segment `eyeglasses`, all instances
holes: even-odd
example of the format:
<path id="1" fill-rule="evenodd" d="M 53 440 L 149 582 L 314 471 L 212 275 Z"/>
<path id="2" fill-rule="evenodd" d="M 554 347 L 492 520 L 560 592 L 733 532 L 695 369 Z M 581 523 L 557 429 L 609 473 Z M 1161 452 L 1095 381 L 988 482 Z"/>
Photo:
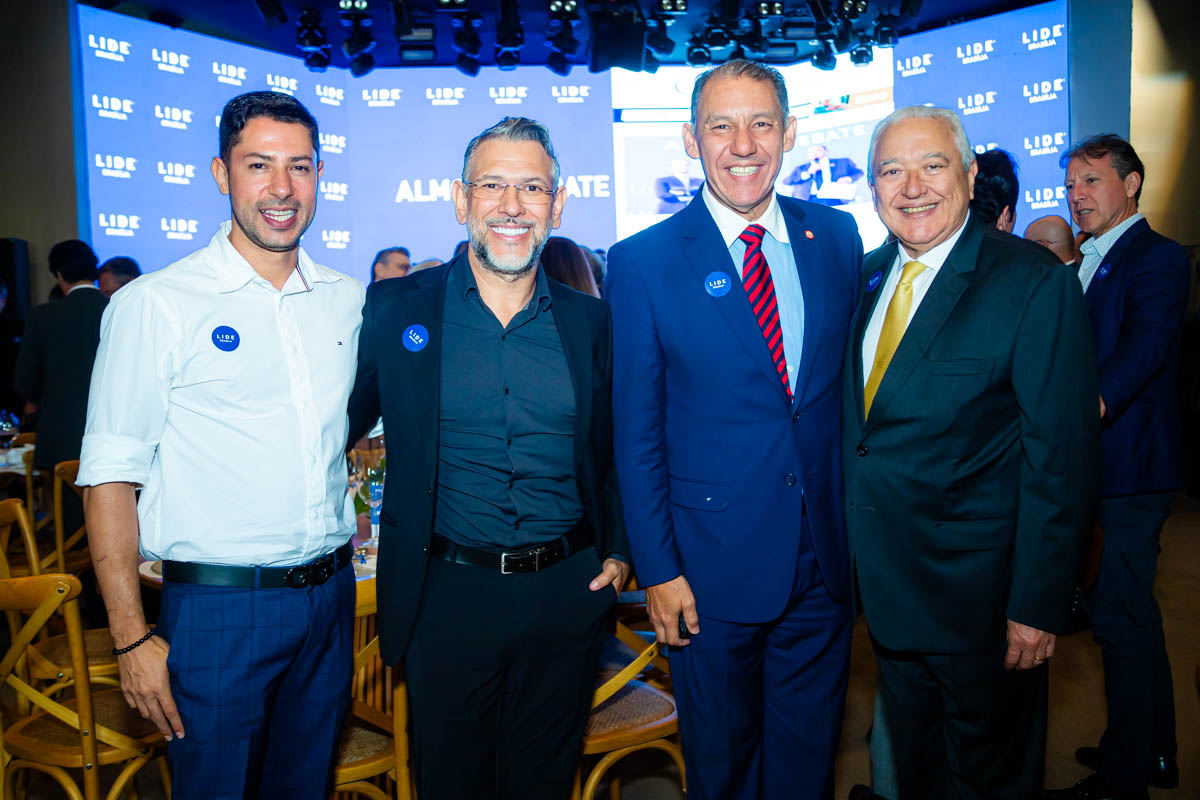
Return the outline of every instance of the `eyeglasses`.
<path id="1" fill-rule="evenodd" d="M 479 200 L 499 200 L 510 187 L 515 189 L 519 200 L 523 203 L 531 205 L 543 205 L 548 204 L 557 191 L 537 184 L 513 184 L 490 182 L 475 182 L 463 181 L 464 185 L 470 187 L 472 197 Z"/>

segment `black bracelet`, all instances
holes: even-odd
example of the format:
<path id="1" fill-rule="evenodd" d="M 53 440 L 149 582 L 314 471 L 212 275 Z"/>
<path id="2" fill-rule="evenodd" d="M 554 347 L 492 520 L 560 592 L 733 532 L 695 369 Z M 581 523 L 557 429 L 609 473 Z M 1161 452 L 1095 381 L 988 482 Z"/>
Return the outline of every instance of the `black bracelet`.
<path id="1" fill-rule="evenodd" d="M 148 632 L 142 637 L 128 646 L 121 648 L 113 648 L 112 653 L 115 657 L 129 652 L 136 648 L 150 639 L 155 633 L 155 628 L 150 628 Z"/>

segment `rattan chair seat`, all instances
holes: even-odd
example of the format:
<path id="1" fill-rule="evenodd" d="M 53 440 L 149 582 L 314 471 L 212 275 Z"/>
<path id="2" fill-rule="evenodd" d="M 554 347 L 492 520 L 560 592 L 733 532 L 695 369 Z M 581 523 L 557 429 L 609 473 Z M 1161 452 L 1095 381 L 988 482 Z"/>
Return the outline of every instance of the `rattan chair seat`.
<path id="1" fill-rule="evenodd" d="M 14 757 L 71 768 L 82 768 L 82 755 L 78 731 L 45 712 L 21 719 L 4 733 L 5 747 Z M 119 690 L 93 692 L 92 697 L 96 721 L 103 726 L 131 737 L 148 746 L 161 741 L 161 735 L 152 722 L 141 717 L 137 711 L 130 708 Z M 127 760 L 131 754 L 97 740 L 98 761 L 103 764 Z M 75 700 L 62 702 L 65 707 L 75 710 Z"/>
<path id="2" fill-rule="evenodd" d="M 337 763 L 341 766 L 345 766 L 369 759 L 380 757 L 393 757 L 393 743 L 391 737 L 356 719 L 350 719 L 344 727 L 339 745 Z"/>
<path id="3" fill-rule="evenodd" d="M 640 681 L 632 680 L 609 699 L 591 712 L 585 731 L 585 753 L 587 739 L 621 731 L 626 733 L 638 729 L 646 729 L 647 738 L 659 738 L 663 733 L 653 730 L 663 725 L 676 725 L 676 706 L 671 696 Z"/>
<path id="4" fill-rule="evenodd" d="M 108 628 L 84 630 L 84 642 L 90 673 L 94 675 L 117 671 L 117 658 L 111 653 L 115 646 L 114 641 Z M 43 658 L 60 667 L 64 673 L 70 673 L 70 661 L 69 642 L 66 635 L 57 635 L 31 645 Z M 36 674 L 37 678 L 51 678 L 56 677 Z"/>

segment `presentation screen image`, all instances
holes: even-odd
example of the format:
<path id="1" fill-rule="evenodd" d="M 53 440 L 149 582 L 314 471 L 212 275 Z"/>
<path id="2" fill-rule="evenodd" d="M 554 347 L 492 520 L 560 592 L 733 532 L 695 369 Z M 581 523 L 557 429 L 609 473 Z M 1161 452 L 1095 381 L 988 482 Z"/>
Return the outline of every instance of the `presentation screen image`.
<path id="1" fill-rule="evenodd" d="M 578 66 L 565 79 L 540 66 L 505 72 L 486 67 L 473 79 L 451 68 L 379 69 L 360 79 L 339 68 L 310 73 L 299 58 L 265 51 L 80 5 L 79 14 L 87 189 L 81 196 L 99 257 L 132 256 L 147 270 L 158 269 L 204 245 L 230 213 L 228 199 L 219 194 L 210 172 L 221 109 L 231 97 L 249 90 L 272 90 L 295 95 L 319 120 L 322 169 L 315 220 L 302 241 L 315 260 L 367 281 L 373 254 L 393 245 L 410 248 L 413 260 L 448 259 L 467 232 L 455 219 L 450 194 L 470 138 L 507 115 L 529 116 L 548 125 L 561 165 L 566 204 L 558 233 L 600 250 L 680 210 L 704 186 L 702 165 L 684 152 L 681 126 L 690 119 L 690 92 L 699 69 L 663 66 L 654 74 L 617 71 L 593 74 Z M 872 64 L 856 67 L 843 54 L 832 72 L 819 71 L 807 63 L 783 67 L 791 113 L 797 120 L 796 144 L 785 156 L 776 187 L 783 194 L 841 208 L 856 217 L 867 250 L 881 244 L 886 234 L 872 207 L 867 164 L 870 135 L 876 123 L 899 104 L 934 104 L 958 110 L 977 151 L 1002 146 L 1017 157 L 1022 185 L 1017 232 L 1037 215 L 1067 212 L 1057 154 L 1067 146 L 1065 0 L 904 38 L 894 50 L 875 48 Z"/>

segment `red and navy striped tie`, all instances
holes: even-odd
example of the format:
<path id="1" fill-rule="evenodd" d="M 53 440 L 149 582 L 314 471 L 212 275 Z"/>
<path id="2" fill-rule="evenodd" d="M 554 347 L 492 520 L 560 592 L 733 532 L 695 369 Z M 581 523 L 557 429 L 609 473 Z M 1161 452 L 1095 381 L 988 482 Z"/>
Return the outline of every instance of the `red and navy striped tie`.
<path id="1" fill-rule="evenodd" d="M 780 319 L 771 271 L 761 249 L 766 228 L 757 224 L 752 224 L 738 237 L 746 246 L 743 268 L 742 281 L 750 303 L 751 309 L 762 331 L 764 339 L 789 400 L 793 398 L 786 364 Z"/>

